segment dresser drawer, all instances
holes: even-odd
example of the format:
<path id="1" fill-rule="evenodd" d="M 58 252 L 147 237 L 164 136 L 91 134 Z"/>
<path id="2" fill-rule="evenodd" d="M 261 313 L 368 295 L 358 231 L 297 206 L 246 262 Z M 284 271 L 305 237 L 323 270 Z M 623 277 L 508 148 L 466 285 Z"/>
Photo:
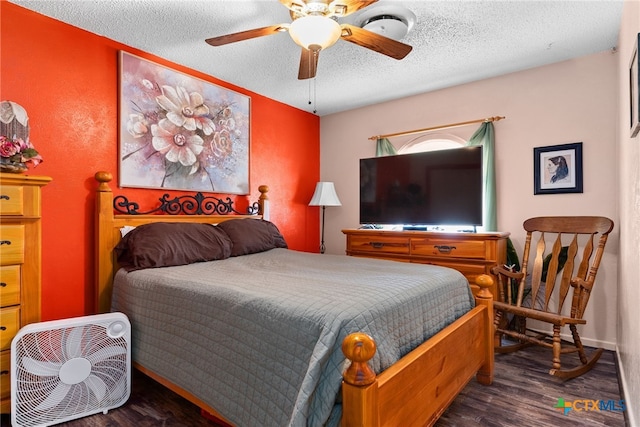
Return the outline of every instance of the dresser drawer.
<path id="1" fill-rule="evenodd" d="M 23 215 L 24 209 L 23 186 L 4 185 L 0 187 L 0 215 Z"/>
<path id="2" fill-rule="evenodd" d="M 24 243 L 25 225 L 2 225 L 0 228 L 0 265 L 22 264 L 24 261 Z"/>
<path id="3" fill-rule="evenodd" d="M 486 259 L 486 245 L 484 241 L 466 240 L 454 240 L 430 238 L 411 238 L 411 251 L 412 255 L 421 256 L 449 257 L 458 258 Z"/>
<path id="4" fill-rule="evenodd" d="M 18 265 L 0 266 L 0 305 L 4 307 L 7 306 L 16 305 L 20 303 L 20 271 L 21 267 Z"/>
<path id="5" fill-rule="evenodd" d="M 18 306 L 17 306 L 0 309 L 0 351 L 3 350 L 10 349 L 12 339 L 17 333 L 20 327 L 20 310 Z"/>
<path id="6" fill-rule="evenodd" d="M 378 253 L 387 254 L 409 254 L 409 239 L 401 237 L 383 236 L 374 235 L 370 236 L 362 235 L 355 235 L 350 236 L 348 248 L 349 251 L 358 252 Z"/>
<path id="7" fill-rule="evenodd" d="M 10 350 L 0 351 L 0 400 L 8 399 L 10 396 L 10 383 L 11 385 L 10 376 Z"/>

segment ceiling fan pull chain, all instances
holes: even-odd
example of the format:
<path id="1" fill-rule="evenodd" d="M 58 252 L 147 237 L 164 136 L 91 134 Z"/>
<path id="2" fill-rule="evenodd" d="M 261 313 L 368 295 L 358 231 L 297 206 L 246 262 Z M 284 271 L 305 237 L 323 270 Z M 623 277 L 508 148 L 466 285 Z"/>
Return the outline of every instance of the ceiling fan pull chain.
<path id="1" fill-rule="evenodd" d="M 313 79 L 308 79 L 308 105 L 313 106 L 313 113 L 315 114 L 317 113 L 316 104 L 316 78 L 314 75 Z M 313 101 L 312 98 L 312 81 L 310 80 L 313 80 Z M 311 59 L 308 60 L 311 62 Z"/>
<path id="2" fill-rule="evenodd" d="M 316 86 L 316 77 L 314 77 L 313 80 L 313 104 L 314 108 L 313 109 L 313 113 L 315 114 L 317 113 L 317 109 L 316 94 L 317 93 Z"/>

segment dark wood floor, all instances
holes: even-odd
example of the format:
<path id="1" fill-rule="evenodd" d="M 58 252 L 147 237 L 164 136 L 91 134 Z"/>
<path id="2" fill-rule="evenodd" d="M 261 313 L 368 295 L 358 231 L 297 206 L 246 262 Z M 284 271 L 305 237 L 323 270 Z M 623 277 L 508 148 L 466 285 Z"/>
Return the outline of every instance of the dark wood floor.
<path id="1" fill-rule="evenodd" d="M 598 426 L 620 427 L 627 426 L 624 411 L 585 411 L 571 410 L 565 416 L 562 410 L 555 408 L 560 398 L 567 402 L 575 402 L 578 409 L 585 407 L 579 400 L 598 400 L 607 402 L 612 399 L 617 405 L 623 399 L 619 385 L 616 356 L 615 352 L 605 351 L 593 369 L 584 375 L 564 382 L 548 374 L 551 358 L 550 349 L 534 346 L 510 354 L 496 354 L 494 382 L 491 386 L 483 386 L 472 380 L 438 421 L 436 427 L 514 426 L 523 427 L 575 427 Z M 564 356 L 570 360 L 571 355 Z"/>
<path id="2" fill-rule="evenodd" d="M 439 427 L 506 426 L 529 427 L 582 426 L 626 426 L 623 411 L 571 411 L 566 415 L 555 407 L 561 397 L 567 402 L 582 400 L 621 401 L 621 393 L 619 389 L 615 353 L 606 351 L 592 371 L 578 378 L 565 382 L 560 381 L 548 375 L 549 350 L 531 347 L 517 353 L 496 355 L 496 371 L 494 385 L 484 387 L 472 380 L 435 425 Z M 125 405 L 111 411 L 107 415 L 100 414 L 60 424 L 65 427 L 145 427 L 170 426 L 217 427 L 215 423 L 201 416 L 199 409 L 139 372 L 134 371 L 131 397 Z M 2 415 L 2 427 L 10 425 L 8 416 Z"/>

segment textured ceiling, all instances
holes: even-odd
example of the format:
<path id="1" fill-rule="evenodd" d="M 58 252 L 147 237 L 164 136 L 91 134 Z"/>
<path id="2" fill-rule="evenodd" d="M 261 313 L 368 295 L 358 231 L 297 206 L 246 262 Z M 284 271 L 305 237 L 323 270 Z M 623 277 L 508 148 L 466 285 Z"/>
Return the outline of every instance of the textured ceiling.
<path id="1" fill-rule="evenodd" d="M 204 42 L 205 38 L 292 21 L 288 10 L 278 0 L 8 0 L 21 6 L 202 72 L 268 97 L 307 111 L 316 110 L 320 116 L 500 75 L 606 50 L 616 47 L 623 0 L 560 1 L 556 0 L 531 1 L 523 0 L 499 1 L 408 1 L 382 0 L 357 13 L 371 13 L 370 8 L 404 6 L 416 14 L 416 25 L 402 41 L 413 46 L 412 52 L 404 59 L 399 61 L 342 40 L 321 52 L 316 79 L 297 80 L 300 50 L 286 33 L 239 42 L 219 47 L 212 47 Z M 358 19 L 355 14 L 343 19 Z"/>

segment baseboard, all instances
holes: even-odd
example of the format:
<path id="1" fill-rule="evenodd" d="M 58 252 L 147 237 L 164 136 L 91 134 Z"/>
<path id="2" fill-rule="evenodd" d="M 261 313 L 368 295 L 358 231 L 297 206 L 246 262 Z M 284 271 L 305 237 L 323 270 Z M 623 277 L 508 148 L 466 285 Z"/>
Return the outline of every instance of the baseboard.
<path id="1" fill-rule="evenodd" d="M 580 338 L 583 345 L 587 347 L 600 348 L 604 348 L 605 350 L 616 351 L 617 348 L 615 343 L 610 342 L 606 341 L 602 341 L 585 338 L 581 336 Z M 572 336 L 569 334 L 561 334 L 561 338 L 572 342 Z"/>
<path id="2" fill-rule="evenodd" d="M 629 388 L 627 387 L 627 383 L 623 365 L 620 359 L 620 352 L 616 350 L 616 358 L 618 374 L 618 380 L 620 385 L 621 391 L 620 391 L 625 403 L 626 410 L 624 412 L 625 420 L 627 426 L 635 426 L 639 425 L 640 420 L 636 420 L 634 416 L 636 409 L 634 406 L 634 400 L 637 404 L 637 399 L 632 400 L 628 393 Z"/>
<path id="3" fill-rule="evenodd" d="M 581 335 L 580 339 L 583 345 L 587 347 L 598 348 L 603 348 L 606 350 L 617 351 L 616 343 L 606 341 L 596 340 L 590 338 L 586 338 Z M 561 339 L 572 342 L 573 339 L 570 333 L 561 333 Z M 535 328 L 529 328 L 533 331 L 548 333 L 552 333 L 551 330 L 547 330 Z"/>

